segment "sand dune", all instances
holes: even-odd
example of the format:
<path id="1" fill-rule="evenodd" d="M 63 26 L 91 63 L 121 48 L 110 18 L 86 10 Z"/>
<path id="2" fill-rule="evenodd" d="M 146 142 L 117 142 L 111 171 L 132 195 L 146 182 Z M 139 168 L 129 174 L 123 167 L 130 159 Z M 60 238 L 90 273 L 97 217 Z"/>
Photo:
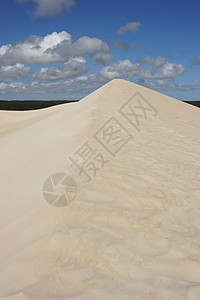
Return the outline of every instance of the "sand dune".
<path id="1" fill-rule="evenodd" d="M 194 107 L 151 90 L 123 80 L 114 80 L 78 102 L 66 104 L 37 111 L 17 112 L 0 111 L 1 172 L 0 231 L 0 299 L 24 300 L 71 299 L 115 299 L 198 300 L 200 292 L 200 110 Z"/>

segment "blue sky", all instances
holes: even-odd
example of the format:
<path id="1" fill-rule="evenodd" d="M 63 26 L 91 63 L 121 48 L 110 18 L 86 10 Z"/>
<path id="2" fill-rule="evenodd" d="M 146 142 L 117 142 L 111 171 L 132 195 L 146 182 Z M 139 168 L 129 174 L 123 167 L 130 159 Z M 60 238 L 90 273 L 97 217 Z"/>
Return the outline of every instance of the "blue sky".
<path id="1" fill-rule="evenodd" d="M 199 36 L 200 22 L 200 5 L 198 1 L 191 0 L 186 2 L 180 1 L 140 1 L 126 0 L 122 1 L 66 0 L 2 0 L 0 4 L 0 99 L 80 99 L 114 78 L 122 78 L 145 86 L 165 94 L 181 100 L 200 100 L 200 40 Z"/>

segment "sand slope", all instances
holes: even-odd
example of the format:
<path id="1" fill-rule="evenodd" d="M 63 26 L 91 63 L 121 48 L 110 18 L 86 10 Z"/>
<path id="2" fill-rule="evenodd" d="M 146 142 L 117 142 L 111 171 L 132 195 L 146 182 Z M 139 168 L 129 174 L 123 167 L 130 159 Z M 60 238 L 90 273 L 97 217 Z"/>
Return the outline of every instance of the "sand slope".
<path id="1" fill-rule="evenodd" d="M 200 110 L 197 108 L 124 80 L 114 80 L 77 103 L 66 104 L 37 111 L 21 112 L 0 111 L 0 128 L 1 166 L 0 179 L 1 183 L 0 214 L 0 299 L 24 300 L 71 299 L 115 299 L 198 300 L 200 292 Z"/>

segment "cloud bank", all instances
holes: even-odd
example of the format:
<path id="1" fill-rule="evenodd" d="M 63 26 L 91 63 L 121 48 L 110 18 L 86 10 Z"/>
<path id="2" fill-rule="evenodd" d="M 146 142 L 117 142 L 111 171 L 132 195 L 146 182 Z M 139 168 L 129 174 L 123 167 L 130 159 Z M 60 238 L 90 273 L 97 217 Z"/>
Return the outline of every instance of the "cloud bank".
<path id="1" fill-rule="evenodd" d="M 11 44 L 2 45 L 0 48 L 0 94 L 18 94 L 29 95 L 38 94 L 49 95 L 50 93 L 58 95 L 63 94 L 63 98 L 74 99 L 78 99 L 93 91 L 109 81 L 116 78 L 121 78 L 128 79 L 151 88 L 164 89 L 183 88 L 174 83 L 174 78 L 182 74 L 186 71 L 182 65 L 166 61 L 166 59 L 160 56 L 154 59 L 150 56 L 143 57 L 134 61 L 134 62 L 129 59 L 123 59 L 116 61 L 109 48 L 108 44 L 100 39 L 93 37 L 83 36 L 73 42 L 71 35 L 65 30 L 60 32 L 54 32 L 42 37 L 34 35 L 30 36 L 23 42 L 18 42 Z M 110 42 L 111 47 L 123 50 L 141 50 L 139 46 L 135 44 L 131 44 L 117 40 Z M 95 73 L 90 71 L 96 69 Z"/>
<path id="2" fill-rule="evenodd" d="M 100 75 L 106 79 L 111 80 L 115 78 L 126 78 L 131 79 L 136 76 L 140 79 L 162 79 L 173 78 L 180 75 L 184 73 L 185 71 L 184 67 L 180 64 L 172 63 L 168 63 L 164 58 L 160 57 L 154 60 L 148 56 L 147 58 L 143 58 L 133 63 L 128 59 L 116 62 L 111 65 L 105 67 L 100 71 Z M 144 64 L 150 66 L 147 68 L 142 67 Z"/>
<path id="3" fill-rule="evenodd" d="M 56 67 L 51 66 L 50 68 L 41 68 L 39 73 L 33 75 L 33 78 L 39 80 L 55 80 L 68 79 L 85 74 L 87 70 L 86 65 L 86 61 L 85 59 L 81 57 L 76 57 L 78 58 L 72 58 L 62 66 Z"/>
<path id="4" fill-rule="evenodd" d="M 0 49 L 0 65 L 6 66 L 7 65 L 15 65 L 16 63 L 29 64 L 48 64 L 58 62 L 65 62 L 67 58 L 73 57 L 77 57 L 99 53 L 101 53 L 103 61 L 103 54 L 108 53 L 109 49 L 108 45 L 101 40 L 97 38 L 92 38 L 85 36 L 82 37 L 73 43 L 70 34 L 65 31 L 59 33 L 55 32 L 48 34 L 44 37 L 36 36 L 31 36 L 26 39 L 23 43 L 18 42 L 13 45 L 9 44 L 1 46 Z M 105 55 L 104 61 L 106 57 Z"/>
<path id="5" fill-rule="evenodd" d="M 28 74 L 32 73 L 32 71 L 30 67 L 26 67 L 22 64 L 18 63 L 17 64 L 13 66 L 9 66 L 1 67 L 0 70 L 0 80 L 7 79 L 7 78 L 17 80 L 22 80 L 27 77 Z"/>

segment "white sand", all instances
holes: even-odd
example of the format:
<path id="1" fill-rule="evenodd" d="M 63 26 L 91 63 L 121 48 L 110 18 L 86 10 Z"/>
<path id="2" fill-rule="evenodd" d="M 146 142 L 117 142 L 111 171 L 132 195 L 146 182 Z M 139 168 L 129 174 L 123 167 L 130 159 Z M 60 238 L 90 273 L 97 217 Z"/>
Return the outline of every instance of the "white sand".
<path id="1" fill-rule="evenodd" d="M 124 80 L 114 80 L 77 103 L 67 104 L 31 112 L 14 112 L 0 111 L 0 167 L 1 196 L 0 201 L 0 299 L 24 300 L 69 299 L 117 299 L 196 300 L 200 299 L 200 109 Z M 64 195 L 63 201 L 58 202 L 58 196 L 52 206 L 45 200 L 42 192 L 44 183 L 49 176 L 58 173 L 67 173 L 76 181 L 77 193 L 74 200 L 68 205 L 64 202 L 66 198 L 65 185 L 57 184 L 55 195 Z M 81 164 L 81 157 L 76 153 L 87 142 L 97 152 L 84 165 L 88 175 L 83 173 L 79 175 L 78 167 L 72 166 L 71 157 Z M 139 106 L 137 98 L 147 108 L 145 120 L 143 110 L 134 106 Z M 141 115 L 137 127 L 134 112 Z M 95 175 L 94 166 L 99 168 Z M 66 206 L 54 207 L 60 203 Z M 102 159 L 107 161 L 103 166 Z M 53 191 L 48 197 L 54 196 Z"/>

